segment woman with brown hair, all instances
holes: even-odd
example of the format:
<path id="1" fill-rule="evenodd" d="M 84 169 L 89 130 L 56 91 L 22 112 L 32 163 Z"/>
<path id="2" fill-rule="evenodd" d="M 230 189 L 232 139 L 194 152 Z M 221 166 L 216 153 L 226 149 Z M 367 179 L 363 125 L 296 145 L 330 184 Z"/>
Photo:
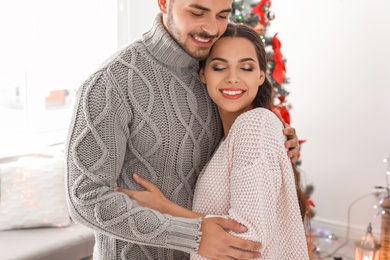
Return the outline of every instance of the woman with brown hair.
<path id="1" fill-rule="evenodd" d="M 246 25 L 237 25 L 229 24 L 226 31 L 213 46 L 208 57 L 200 63 L 199 75 L 211 98 L 217 105 L 224 131 L 224 137 L 214 154 L 199 176 L 195 190 L 192 211 L 183 208 L 171 202 L 151 183 L 135 174 L 134 177 L 138 183 L 145 187 L 146 191 L 131 191 L 118 188 L 117 190 L 125 193 L 138 202 L 141 206 L 148 207 L 173 216 L 190 218 L 220 216 L 235 220 L 248 228 L 247 232 L 236 235 L 246 239 L 262 243 L 261 259 L 290 260 L 302 260 L 309 259 L 303 224 L 306 202 L 299 184 L 299 173 L 289 159 L 284 145 L 285 137 L 282 133 L 283 126 L 281 122 L 270 109 L 272 100 L 272 85 L 266 76 L 267 62 L 263 43 L 254 30 Z M 205 259 L 198 255 L 192 254 L 190 259 Z"/>

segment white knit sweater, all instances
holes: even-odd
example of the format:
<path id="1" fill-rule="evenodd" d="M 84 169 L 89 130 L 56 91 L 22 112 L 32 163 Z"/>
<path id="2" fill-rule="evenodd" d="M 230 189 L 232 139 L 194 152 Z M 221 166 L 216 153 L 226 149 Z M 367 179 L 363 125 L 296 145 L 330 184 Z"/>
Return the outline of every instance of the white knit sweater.
<path id="1" fill-rule="evenodd" d="M 199 177 L 195 191 L 193 206 L 193 211 L 206 214 L 221 215 L 233 219 L 246 226 L 249 230 L 243 234 L 235 234 L 243 238 L 262 243 L 261 259 L 274 260 L 308 260 L 308 252 L 305 235 L 296 193 L 294 176 L 290 160 L 284 147 L 285 137 L 282 133 L 283 127 L 279 119 L 271 111 L 261 108 L 257 108 L 241 115 L 237 118 L 225 140 L 221 142 L 219 147 Z M 205 259 L 197 255 L 191 253 L 191 259 Z"/>

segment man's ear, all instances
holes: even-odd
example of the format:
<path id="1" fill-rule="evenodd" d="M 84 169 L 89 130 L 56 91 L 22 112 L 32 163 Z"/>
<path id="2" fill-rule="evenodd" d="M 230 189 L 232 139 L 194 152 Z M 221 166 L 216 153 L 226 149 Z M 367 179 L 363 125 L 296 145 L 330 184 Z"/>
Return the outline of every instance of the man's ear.
<path id="1" fill-rule="evenodd" d="M 201 68 L 199 71 L 199 77 L 202 83 L 204 84 L 208 83 L 206 81 L 204 68 Z"/>
<path id="2" fill-rule="evenodd" d="M 167 14 L 168 10 L 167 12 L 168 8 L 167 7 L 169 0 L 158 0 L 158 5 L 160 10 L 163 14 Z"/>

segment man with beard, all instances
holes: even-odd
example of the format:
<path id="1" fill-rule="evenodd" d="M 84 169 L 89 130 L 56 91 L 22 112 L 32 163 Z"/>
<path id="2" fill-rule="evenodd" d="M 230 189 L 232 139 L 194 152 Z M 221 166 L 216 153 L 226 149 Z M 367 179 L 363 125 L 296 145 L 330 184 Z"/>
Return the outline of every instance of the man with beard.
<path id="1" fill-rule="evenodd" d="M 191 208 L 195 182 L 199 173 L 210 157 L 222 138 L 223 132 L 217 110 L 198 77 L 198 60 L 206 58 L 212 45 L 226 29 L 231 8 L 231 0 L 158 0 L 160 10 L 151 29 L 143 34 L 141 38 L 122 49 L 109 59 L 93 74 L 88 78 L 78 91 L 76 105 L 67 142 L 67 190 L 70 213 L 74 220 L 94 230 L 96 240 L 93 259 L 188 259 L 188 253 L 194 252 L 211 259 L 251 259 L 259 257 L 260 244 L 238 238 L 225 231 L 245 232 L 246 228 L 233 221 L 221 218 L 177 218 L 142 207 L 122 193 L 113 191 L 116 186 L 135 190 L 143 188 L 132 179 L 132 174 L 136 173 L 155 184 L 168 199 L 183 207 Z M 294 161 L 298 153 L 297 140 L 294 128 L 288 127 L 283 131 L 291 139 L 285 143 L 290 148 L 289 157 Z"/>

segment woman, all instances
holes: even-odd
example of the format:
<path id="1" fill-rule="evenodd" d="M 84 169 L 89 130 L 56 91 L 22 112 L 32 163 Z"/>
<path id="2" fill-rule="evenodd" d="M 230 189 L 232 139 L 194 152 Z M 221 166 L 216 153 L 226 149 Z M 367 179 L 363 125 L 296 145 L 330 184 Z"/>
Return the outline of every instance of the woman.
<path id="1" fill-rule="evenodd" d="M 213 46 L 207 59 L 200 63 L 200 78 L 205 85 L 210 96 L 217 105 L 224 129 L 224 137 L 215 153 L 203 170 L 196 185 L 192 211 L 182 208 L 166 199 L 154 185 L 135 174 L 135 178 L 147 191 L 139 192 L 120 189 L 134 199 L 142 206 L 149 207 L 158 211 L 180 217 L 194 218 L 215 215 L 233 219 L 247 227 L 249 232 L 235 235 L 251 240 L 262 243 L 261 259 L 290 260 L 300 260 L 309 259 L 303 224 L 303 220 L 306 202 L 299 185 L 299 175 L 288 158 L 284 144 L 285 138 L 282 133 L 283 126 L 279 119 L 270 111 L 272 95 L 272 85 L 266 77 L 267 61 L 263 43 L 253 29 L 245 25 L 235 25 L 229 24 L 226 31 Z M 193 254 L 190 259 L 204 259 L 200 256 Z"/>

